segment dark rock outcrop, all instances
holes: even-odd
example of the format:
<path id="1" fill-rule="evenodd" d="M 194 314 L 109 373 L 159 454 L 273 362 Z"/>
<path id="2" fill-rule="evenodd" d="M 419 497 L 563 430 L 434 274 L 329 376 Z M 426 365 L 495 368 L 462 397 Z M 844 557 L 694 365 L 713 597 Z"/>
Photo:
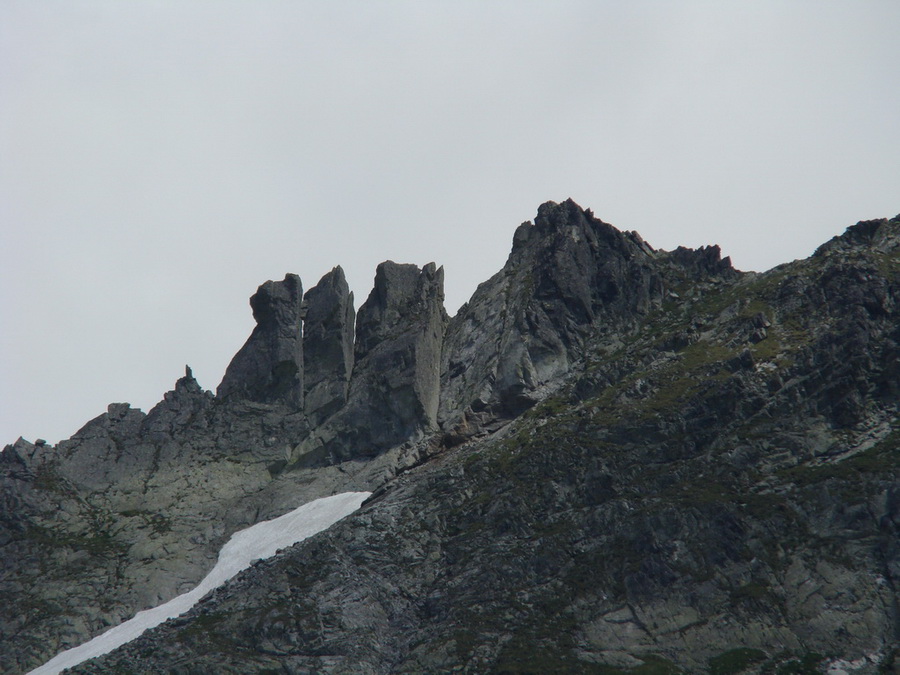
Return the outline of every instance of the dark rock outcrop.
<path id="1" fill-rule="evenodd" d="M 424 431 L 435 428 L 439 396 L 440 361 L 446 320 L 443 289 L 444 270 L 430 263 L 420 270 L 415 265 L 401 265 L 388 261 L 378 266 L 372 292 L 360 310 L 357 326 L 356 359 L 351 394 L 355 403 L 385 416 L 396 429 L 396 438 L 410 438 L 416 430 Z"/>
<path id="2" fill-rule="evenodd" d="M 435 430 L 440 390 L 440 362 L 446 319 L 443 303 L 443 270 L 430 263 L 420 270 L 417 266 L 388 261 L 378 266 L 372 291 L 359 311 L 357 319 L 354 363 L 346 405 L 316 429 L 297 451 L 300 465 L 327 464 L 359 457 L 371 457 L 392 446 L 421 439 L 424 434 Z"/>
<path id="3" fill-rule="evenodd" d="M 282 403 L 298 409 L 303 407 L 303 355 L 302 344 L 303 292 L 300 278 L 294 274 L 287 274 L 282 282 L 266 281 L 249 300 L 257 324 L 248 340 L 231 361 L 217 390 L 217 396 L 223 399 L 244 400 L 263 403 Z"/>
<path id="4" fill-rule="evenodd" d="M 144 444 L 132 444 L 127 441 L 140 436 L 146 416 L 141 410 L 133 408 L 127 403 L 113 403 L 108 406 L 108 411 L 89 422 L 70 439 L 60 442 L 58 447 L 60 454 L 58 461 L 65 474 L 79 489 L 96 490 L 106 489 L 114 484 L 125 481 L 149 469 L 153 461 L 153 452 Z"/>
<path id="5" fill-rule="evenodd" d="M 152 440 L 160 441 L 177 435 L 179 431 L 191 426 L 196 421 L 204 418 L 205 414 L 213 405 L 214 397 L 211 392 L 203 390 L 195 378 L 189 366 L 185 366 L 185 377 L 177 379 L 174 390 L 165 394 L 162 401 L 150 411 L 143 423 L 144 429 Z"/>
<path id="6" fill-rule="evenodd" d="M 533 224 L 525 222 L 515 232 L 512 251 L 502 271 L 480 286 L 452 321 L 447 332 L 442 378 L 441 424 L 464 434 L 480 419 L 520 414 L 544 395 L 541 388 L 572 368 L 583 357 L 585 340 L 598 334 L 621 332 L 658 307 L 664 297 L 668 267 L 677 267 L 680 275 L 695 280 L 709 276 L 733 279 L 738 275 L 727 258 L 721 261 L 718 246 L 694 250 L 681 248 L 670 254 L 656 251 L 633 232 L 621 232 L 569 200 L 560 204 L 549 202 L 541 206 Z"/>
<path id="7" fill-rule="evenodd" d="M 861 221 L 847 228 L 843 234 L 834 237 L 816 250 L 814 256 L 822 256 L 835 251 L 847 251 L 853 249 L 873 249 L 883 253 L 888 253 L 896 249 L 900 244 L 895 235 L 897 226 L 900 222 L 900 214 L 891 219 L 878 219 Z"/>
<path id="8" fill-rule="evenodd" d="M 738 274 L 733 268 L 729 257 L 722 259 L 720 246 L 714 245 L 693 249 L 678 247 L 667 256 L 690 275 L 692 279 L 698 280 L 709 278 L 717 278 L 734 279 Z"/>
<path id="9" fill-rule="evenodd" d="M 303 342 L 305 390 L 305 411 L 314 426 L 335 412 L 346 403 L 354 360 L 354 337 L 355 311 L 353 305 L 353 298 L 341 267 L 336 267 L 324 276 L 317 285 L 307 291 L 304 301 L 306 308 L 303 332 Z"/>

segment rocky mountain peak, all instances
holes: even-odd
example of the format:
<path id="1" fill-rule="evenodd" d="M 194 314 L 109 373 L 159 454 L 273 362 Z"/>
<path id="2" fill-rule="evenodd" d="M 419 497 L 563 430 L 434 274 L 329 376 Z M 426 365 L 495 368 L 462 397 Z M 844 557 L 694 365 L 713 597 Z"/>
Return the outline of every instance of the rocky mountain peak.
<path id="1" fill-rule="evenodd" d="M 278 326 L 285 332 L 291 332 L 297 324 L 297 320 L 303 315 L 297 311 L 303 295 L 302 284 L 299 275 L 288 273 L 283 281 L 277 282 L 270 280 L 262 284 L 250 299 L 253 316 L 258 325 L 265 327 Z"/>
<path id="2" fill-rule="evenodd" d="M 195 378 L 192 370 L 189 365 L 185 365 L 185 375 L 177 380 L 176 380 L 174 392 L 177 395 L 190 395 L 204 392 Z"/>
<path id="3" fill-rule="evenodd" d="M 663 298 L 663 282 L 657 253 L 635 233 L 618 231 L 569 199 L 562 203 L 548 202 L 540 207 L 534 223 L 525 222 L 516 230 L 512 251 L 502 271 L 480 286 L 451 323 L 446 338 L 441 419 L 450 427 L 462 417 L 465 428 L 482 413 L 516 415 L 539 399 L 541 388 L 572 366 L 581 356 L 584 339 L 591 332 L 622 328 L 645 314 Z"/>
<path id="4" fill-rule="evenodd" d="M 261 285 L 250 301 L 256 326 L 245 344 L 232 360 L 217 390 L 218 397 L 223 399 L 244 400 L 263 403 L 283 403 L 299 409 L 303 403 L 303 359 L 301 326 L 304 313 L 302 283 L 296 274 L 287 274 L 281 282 L 268 281 Z"/>
<path id="5" fill-rule="evenodd" d="M 157 440 L 170 438 L 175 433 L 196 419 L 202 412 L 211 406 L 214 398 L 212 393 L 203 389 L 194 377 L 190 366 L 185 365 L 185 375 L 176 381 L 174 389 L 165 393 L 162 401 L 153 408 L 147 415 L 144 425 L 150 437 Z"/>
<path id="6" fill-rule="evenodd" d="M 351 293 L 342 268 L 338 266 L 324 276 L 317 285 L 307 291 L 304 300 L 306 310 L 303 328 L 303 345 L 305 400 L 304 405 L 305 411 L 315 425 L 338 409 L 346 402 L 354 360 L 355 310 Z"/>
<path id="7" fill-rule="evenodd" d="M 647 254 L 652 254 L 653 250 L 637 233 L 620 231 L 613 226 L 595 217 L 592 210 L 582 208 L 570 198 L 561 203 L 549 201 L 540 206 L 533 223 L 527 221 L 518 228 L 513 239 L 513 255 L 528 244 L 537 245 L 543 248 L 554 248 L 565 244 L 566 238 L 575 243 L 584 242 L 597 251 L 603 248 L 614 250 L 627 257 L 635 255 L 640 251 Z"/>
<path id="8" fill-rule="evenodd" d="M 815 255 L 824 255 L 832 251 L 845 251 L 853 249 L 871 249 L 883 253 L 894 251 L 900 246 L 900 214 L 891 219 L 877 219 L 861 221 L 847 228 L 843 234 L 834 237 L 817 249 Z"/>
<path id="9" fill-rule="evenodd" d="M 443 306 L 443 293 L 444 267 L 438 268 L 432 262 L 420 269 L 414 264 L 400 264 L 387 260 L 377 266 L 372 292 L 360 309 L 357 323 L 356 346 L 357 358 L 363 358 L 382 341 L 407 328 L 412 320 L 434 313 Z"/>
<path id="10" fill-rule="evenodd" d="M 546 203 L 516 230 L 509 259 L 450 320 L 443 309 L 443 268 L 386 262 L 377 267 L 372 291 L 357 313 L 343 270 L 337 266 L 305 293 L 296 274 L 261 285 L 250 301 L 257 326 L 225 372 L 217 397 L 199 387 L 190 369 L 148 414 L 117 402 L 57 447 L 20 440 L 0 453 L 0 593 L 9 608 L 0 618 L 0 671 L 17 673 L 191 587 L 211 568 L 222 545 L 234 531 L 320 497 L 351 490 L 374 493 L 357 513 L 329 530 L 253 566 L 188 612 L 75 672 L 415 672 L 732 673 L 884 673 L 900 669 L 897 598 L 900 581 L 900 417 L 900 219 L 861 221 L 812 256 L 756 275 L 736 271 L 717 245 L 661 251 L 570 201 Z"/>
<path id="11" fill-rule="evenodd" d="M 717 244 L 693 249 L 678 247 L 669 254 L 669 258 L 674 262 L 697 278 L 719 277 L 729 279 L 735 278 L 739 273 L 732 266 L 730 257 L 722 258 L 720 248 Z"/>
<path id="12" fill-rule="evenodd" d="M 447 319 L 443 304 L 443 270 L 430 263 L 422 267 L 388 261 L 378 265 L 372 291 L 357 313 L 353 366 L 345 405 L 313 431 L 298 450 L 300 464 L 328 464 L 360 456 L 374 456 L 392 446 L 419 439 L 427 432 L 436 430 L 440 391 L 440 364 Z"/>

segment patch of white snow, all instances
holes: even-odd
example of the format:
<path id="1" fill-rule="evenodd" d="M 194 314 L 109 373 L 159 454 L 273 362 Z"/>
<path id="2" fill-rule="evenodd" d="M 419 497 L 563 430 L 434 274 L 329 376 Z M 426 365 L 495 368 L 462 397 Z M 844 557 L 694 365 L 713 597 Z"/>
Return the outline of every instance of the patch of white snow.
<path id="1" fill-rule="evenodd" d="M 251 565 L 254 560 L 271 557 L 280 549 L 293 545 L 325 529 L 358 509 L 371 492 L 349 492 L 315 500 L 275 519 L 258 523 L 234 534 L 220 551 L 216 565 L 195 588 L 157 607 L 139 612 L 131 619 L 110 629 L 86 643 L 62 652 L 43 665 L 31 671 L 27 675 L 53 675 L 87 660 L 107 653 L 139 636 L 145 631 L 186 612 L 205 595 Z"/>

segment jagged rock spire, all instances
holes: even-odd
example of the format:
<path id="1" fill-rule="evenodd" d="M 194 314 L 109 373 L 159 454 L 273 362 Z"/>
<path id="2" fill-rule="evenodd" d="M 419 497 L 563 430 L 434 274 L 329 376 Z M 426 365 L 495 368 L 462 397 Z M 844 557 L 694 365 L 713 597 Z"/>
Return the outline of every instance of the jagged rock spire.
<path id="1" fill-rule="evenodd" d="M 425 432 L 436 429 L 440 387 L 440 363 L 446 319 L 443 303 L 443 270 L 430 263 L 421 269 L 414 265 L 387 261 L 377 267 L 373 290 L 357 314 L 354 362 L 346 405 L 313 430 L 312 434 L 296 451 L 302 464 L 319 464 L 375 455 L 389 447 L 420 438 Z"/>
<path id="2" fill-rule="evenodd" d="M 476 412 L 490 407 L 494 414 L 516 414 L 534 403 L 533 391 L 569 368 L 585 336 L 603 323 L 614 319 L 618 322 L 645 314 L 662 295 L 661 281 L 652 263 L 657 253 L 634 232 L 622 232 L 595 217 L 570 199 L 562 203 L 548 202 L 540 206 L 534 222 L 523 223 L 515 233 L 512 251 L 502 271 L 480 286 L 472 298 L 452 321 L 445 341 L 440 422 L 451 425 L 462 409 Z"/>
<path id="3" fill-rule="evenodd" d="M 336 411 L 346 402 L 354 358 L 354 337 L 355 315 L 353 299 L 342 268 L 338 266 L 322 278 L 317 285 L 307 291 L 304 300 L 306 311 L 303 333 L 303 343 L 305 391 L 305 411 L 314 425 Z"/>
<path id="4" fill-rule="evenodd" d="M 240 399 L 265 403 L 285 403 L 299 409 L 303 403 L 303 358 L 301 326 L 303 314 L 303 293 L 301 279 L 296 274 L 287 274 L 281 282 L 268 281 L 260 286 L 250 302 L 257 325 L 245 344 L 232 360 L 217 391 L 217 397 L 225 399 Z"/>
<path id="5" fill-rule="evenodd" d="M 377 267 L 373 291 L 360 309 L 357 323 L 356 358 L 359 366 L 354 373 L 352 390 L 360 394 L 374 385 L 385 397 L 384 405 L 373 400 L 377 407 L 386 406 L 392 416 L 402 420 L 402 424 L 427 428 L 435 426 L 439 397 L 440 360 L 446 317 L 443 304 L 444 269 L 430 262 L 420 270 L 417 266 L 386 261 Z"/>
<path id="6" fill-rule="evenodd" d="M 820 256 L 828 254 L 829 252 L 847 250 L 855 247 L 862 248 L 872 248 L 884 253 L 895 250 L 900 246 L 900 214 L 891 219 L 879 219 L 860 221 L 846 229 L 844 233 L 833 238 L 819 247 L 813 255 Z"/>

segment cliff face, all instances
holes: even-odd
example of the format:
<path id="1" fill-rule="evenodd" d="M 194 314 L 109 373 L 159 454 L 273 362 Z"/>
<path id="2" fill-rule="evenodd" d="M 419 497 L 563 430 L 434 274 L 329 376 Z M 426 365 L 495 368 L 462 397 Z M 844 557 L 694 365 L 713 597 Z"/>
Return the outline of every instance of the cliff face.
<path id="1" fill-rule="evenodd" d="M 251 298 L 250 302 L 257 325 L 245 344 L 232 360 L 217 391 L 218 397 L 224 399 L 235 398 L 266 403 L 283 402 L 299 408 L 303 405 L 304 383 L 303 355 L 301 325 L 303 314 L 303 296 L 302 283 L 297 275 L 288 274 L 282 282 L 266 281 Z"/>
<path id="2" fill-rule="evenodd" d="M 761 274 L 737 272 L 715 247 L 656 251 L 634 233 L 622 233 L 571 202 L 542 205 L 535 220 L 517 229 L 508 261 L 450 321 L 442 309 L 442 269 L 383 263 L 354 324 L 351 296 L 339 267 L 303 296 L 298 278 L 262 285 L 252 303 L 258 325 L 212 397 L 187 374 L 148 415 L 119 403 L 56 448 L 19 442 L 3 450 L 1 544 L 4 559 L 1 670 L 20 673 L 142 608 L 190 588 L 212 565 L 217 547 L 237 528 L 342 489 L 376 492 L 355 516 L 245 572 L 183 616 L 75 672 L 582 672 L 586 673 L 891 672 L 897 665 L 900 498 L 900 319 L 900 219 L 859 222 L 806 259 Z"/>
<path id="3" fill-rule="evenodd" d="M 305 368 L 305 394 L 304 409 L 314 427 L 346 403 L 350 379 L 354 362 L 354 339 L 355 313 L 352 294 L 340 267 L 336 267 L 305 295 L 306 311 L 303 329 L 303 353 Z"/>
<path id="4" fill-rule="evenodd" d="M 720 261 L 718 248 L 694 250 L 680 249 L 672 254 L 655 251 L 635 233 L 622 233 L 569 200 L 561 204 L 542 204 L 534 223 L 523 223 L 515 232 L 512 251 L 503 270 L 482 285 L 452 321 L 447 331 L 442 378 L 441 422 L 447 427 L 462 421 L 464 430 L 472 418 L 512 417 L 528 408 L 545 395 L 543 387 L 569 373 L 584 356 L 586 343 L 601 336 L 629 330 L 663 302 L 667 281 L 676 282 L 679 274 L 701 281 L 712 275 L 724 280 L 738 277 L 729 260 Z"/>

